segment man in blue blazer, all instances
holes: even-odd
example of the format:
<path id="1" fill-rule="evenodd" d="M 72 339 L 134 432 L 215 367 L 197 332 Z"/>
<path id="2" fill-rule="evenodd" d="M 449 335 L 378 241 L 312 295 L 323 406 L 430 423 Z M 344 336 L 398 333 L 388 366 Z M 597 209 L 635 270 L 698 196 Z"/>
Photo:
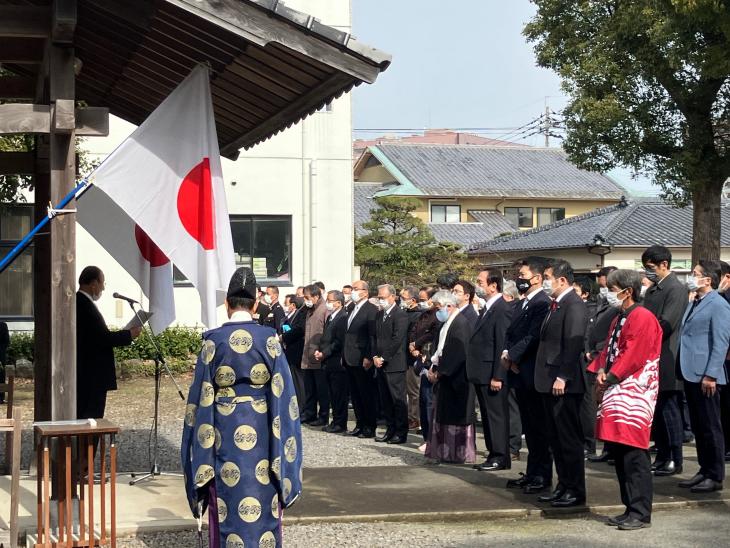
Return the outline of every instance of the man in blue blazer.
<path id="1" fill-rule="evenodd" d="M 730 306 L 722 296 L 714 290 L 719 286 L 720 270 L 719 262 L 701 260 L 694 268 L 688 282 L 688 289 L 695 292 L 695 298 L 689 305 L 683 317 L 680 339 L 679 362 L 689 409 L 692 428 L 696 438 L 697 454 L 700 470 L 693 478 L 678 483 L 680 487 L 690 488 L 692 492 L 704 493 L 721 490 L 725 474 L 724 455 L 725 451 L 723 431 L 721 422 L 720 387 L 727 385 L 727 373 L 725 369 L 725 360 L 730 342 Z"/>

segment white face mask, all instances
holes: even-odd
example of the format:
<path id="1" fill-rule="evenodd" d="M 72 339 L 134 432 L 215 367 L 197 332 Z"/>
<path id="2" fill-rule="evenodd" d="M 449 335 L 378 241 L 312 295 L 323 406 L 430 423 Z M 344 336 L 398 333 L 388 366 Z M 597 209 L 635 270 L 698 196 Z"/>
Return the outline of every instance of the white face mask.
<path id="1" fill-rule="evenodd" d="M 549 295 L 552 294 L 553 290 L 553 285 L 552 280 L 545 280 L 544 279 L 542 289 L 543 287 L 543 291 Z"/>
<path id="2" fill-rule="evenodd" d="M 352 295 L 351 293 L 349 294 L 344 294 L 344 299 L 346 303 L 350 302 L 352 299 Z"/>
<path id="3" fill-rule="evenodd" d="M 305 300 L 304 303 L 305 307 L 310 308 L 312 308 L 314 304 L 313 301 L 309 300 Z"/>
<path id="4" fill-rule="evenodd" d="M 426 301 L 422 301 L 418 303 L 418 307 L 422 310 L 428 310 L 430 307 L 429 303 Z"/>
<path id="5" fill-rule="evenodd" d="M 389 305 L 388 301 L 384 299 L 379 299 L 378 302 L 379 307 L 383 310 L 387 309 Z"/>
<path id="6" fill-rule="evenodd" d="M 272 299 L 270 295 L 268 294 L 266 294 L 263 299 L 265 304 L 269 305 L 272 303 Z"/>
<path id="7" fill-rule="evenodd" d="M 702 279 L 695 276 L 690 276 L 687 280 L 687 286 L 689 290 L 693 292 L 705 286 L 704 284 L 702 285 L 701 286 L 699 280 Z"/>
<path id="8" fill-rule="evenodd" d="M 404 310 L 408 310 L 410 308 L 409 303 L 408 301 L 402 300 L 400 303 L 400 308 Z"/>
<path id="9" fill-rule="evenodd" d="M 600 287 L 599 289 L 599 293 L 601 297 L 606 298 L 609 292 L 608 288 L 606 287 Z"/>
<path id="10" fill-rule="evenodd" d="M 96 293 L 95 292 L 92 296 L 92 300 L 96 302 L 96 301 L 100 300 L 102 293 L 100 292 Z"/>
<path id="11" fill-rule="evenodd" d="M 643 298 L 645 295 L 647 291 L 648 287 L 642 285 L 640 292 L 640 296 Z"/>
<path id="12" fill-rule="evenodd" d="M 619 292 L 613 292 L 609 291 L 606 297 L 609 305 L 617 308 L 621 308 L 623 304 L 624 299 L 618 298 Z"/>
<path id="13" fill-rule="evenodd" d="M 335 310 L 335 306 L 333 302 L 327 302 L 326 304 L 326 308 L 329 312 L 333 312 Z"/>
<path id="14" fill-rule="evenodd" d="M 354 290 L 353 293 L 353 298 L 358 302 L 368 298 L 368 292 L 364 290 Z"/>

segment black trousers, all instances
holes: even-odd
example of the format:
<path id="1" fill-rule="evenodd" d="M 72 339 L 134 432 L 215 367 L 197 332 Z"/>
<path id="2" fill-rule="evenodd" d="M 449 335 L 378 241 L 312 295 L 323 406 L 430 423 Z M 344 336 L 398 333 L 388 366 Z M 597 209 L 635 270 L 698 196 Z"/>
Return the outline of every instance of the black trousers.
<path id="1" fill-rule="evenodd" d="M 723 428 L 725 447 L 726 452 L 730 450 L 730 389 L 724 386 L 720 393 L 721 405 L 721 420 Z M 730 364 L 726 365 L 730 371 Z"/>
<path id="2" fill-rule="evenodd" d="M 344 367 L 340 365 L 338 366 L 326 366 L 325 373 L 328 386 L 332 412 L 332 424 L 347 428 L 349 392 L 349 382 L 347 373 Z"/>
<path id="3" fill-rule="evenodd" d="M 555 462 L 555 466 L 558 477 L 558 486 L 567 490 L 580 499 L 586 499 L 585 477 L 584 439 L 580 419 L 580 410 L 584 395 L 580 394 L 566 394 L 562 396 L 554 396 L 550 394 L 543 394 L 542 398 L 549 444 Z"/>
<path id="4" fill-rule="evenodd" d="M 523 431 L 519 405 L 517 401 L 516 392 L 514 388 L 510 387 L 508 395 L 509 411 L 509 431 L 510 439 L 509 443 L 510 447 L 510 451 L 513 455 L 519 453 L 522 447 L 522 437 Z"/>
<path id="5" fill-rule="evenodd" d="M 609 449 L 615 460 L 615 466 L 620 489 L 621 500 L 626 508 L 625 512 L 629 517 L 647 523 L 651 521 L 653 490 L 650 457 L 648 450 L 638 448 L 617 443 L 611 443 Z"/>
<path id="6" fill-rule="evenodd" d="M 107 390 L 100 390 L 95 392 L 86 391 L 82 394 L 80 390 L 77 394 L 77 419 L 86 419 L 90 418 L 97 419 L 104 417 L 107 394 Z"/>
<path id="7" fill-rule="evenodd" d="M 701 384 L 685 381 L 684 388 L 687 400 L 691 423 L 696 442 L 697 456 L 700 467 L 699 473 L 706 477 L 718 482 L 723 482 L 725 475 L 725 464 L 724 460 L 725 446 L 720 414 L 720 397 L 719 392 L 708 398 L 701 393 Z"/>
<path id="8" fill-rule="evenodd" d="M 292 365 L 290 362 L 289 366 L 294 385 L 298 403 L 300 415 L 302 414 L 306 401 L 306 392 L 304 370 L 303 371 L 299 365 Z"/>
<path id="9" fill-rule="evenodd" d="M 325 422 L 328 422 L 330 401 L 328 387 L 325 372 L 321 369 L 304 369 L 304 375 L 306 399 L 303 414 L 304 420 L 317 418 Z"/>
<path id="10" fill-rule="evenodd" d="M 485 441 L 488 452 L 488 461 L 503 463 L 507 468 L 511 467 L 511 459 L 509 445 L 510 434 L 509 429 L 509 390 L 505 382 L 500 391 L 491 391 L 489 385 L 474 385 L 476 395 L 480 410 Z"/>
<path id="11" fill-rule="evenodd" d="M 385 372 L 381 369 L 377 373 L 378 390 L 379 390 L 382 414 L 386 421 L 387 427 L 387 431 L 391 432 L 397 437 L 407 436 L 408 432 L 408 414 L 406 390 L 406 371 L 396 372 Z"/>
<path id="12" fill-rule="evenodd" d="M 680 406 L 680 393 L 676 391 L 659 391 L 654 417 L 653 431 L 655 444 L 657 449 L 656 459 L 657 463 L 673 460 L 676 466 L 683 465 L 683 423 Z"/>
<path id="13" fill-rule="evenodd" d="M 516 396 L 519 407 L 522 426 L 528 451 L 528 455 L 526 471 L 526 476 L 531 479 L 541 479 L 548 484 L 552 483 L 552 476 L 553 460 L 550 450 L 547 433 L 546 416 L 541 396 L 533 387 L 526 387 L 517 375 L 510 374 L 511 378 L 515 383 Z"/>
<path id="14" fill-rule="evenodd" d="M 361 428 L 375 430 L 376 426 L 376 401 L 378 398 L 377 386 L 373 373 L 373 368 L 366 370 L 361 366 L 351 366 L 347 365 L 346 369 L 348 377 L 350 390 L 350 394 L 356 419 L 356 427 Z"/>
<path id="15" fill-rule="evenodd" d="M 581 405 L 580 414 L 580 418 L 584 439 L 584 449 L 591 454 L 596 453 L 595 427 L 597 415 L 597 406 L 593 395 L 593 391 L 596 379 L 596 374 L 588 372 L 586 376 L 586 390 Z"/>

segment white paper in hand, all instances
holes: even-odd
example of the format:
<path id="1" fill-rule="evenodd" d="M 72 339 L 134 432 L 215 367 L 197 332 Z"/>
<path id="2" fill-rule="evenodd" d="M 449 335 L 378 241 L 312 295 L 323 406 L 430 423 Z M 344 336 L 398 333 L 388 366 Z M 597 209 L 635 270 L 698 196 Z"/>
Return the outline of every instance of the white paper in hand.
<path id="1" fill-rule="evenodd" d="M 149 320 L 149 319 L 154 313 L 141 310 L 134 316 L 123 329 L 125 330 L 129 330 L 136 327 L 140 327 Z"/>

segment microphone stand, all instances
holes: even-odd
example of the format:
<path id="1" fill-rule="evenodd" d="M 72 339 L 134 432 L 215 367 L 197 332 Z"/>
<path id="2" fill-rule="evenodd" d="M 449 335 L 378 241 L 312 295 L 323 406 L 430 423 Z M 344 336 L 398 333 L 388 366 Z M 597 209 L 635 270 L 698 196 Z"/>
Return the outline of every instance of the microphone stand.
<path id="1" fill-rule="evenodd" d="M 155 339 L 151 328 L 147 322 L 146 329 L 155 352 L 154 360 L 155 364 L 154 380 L 155 384 L 154 403 L 153 436 L 153 455 L 150 473 L 138 476 L 134 473 L 131 474 L 132 480 L 129 481 L 129 485 L 133 485 L 149 479 L 150 480 L 162 475 L 177 477 L 183 477 L 180 473 L 161 472 L 158 462 L 158 445 L 159 403 L 162 371 L 160 366 L 164 367 L 168 375 L 173 382 L 181 399 L 185 402 L 185 398 L 179 385 L 170 370 Z M 133 302 L 128 301 L 131 308 L 140 323 L 143 331 L 145 331 L 145 324 L 140 316 L 138 311 L 135 307 Z"/>

